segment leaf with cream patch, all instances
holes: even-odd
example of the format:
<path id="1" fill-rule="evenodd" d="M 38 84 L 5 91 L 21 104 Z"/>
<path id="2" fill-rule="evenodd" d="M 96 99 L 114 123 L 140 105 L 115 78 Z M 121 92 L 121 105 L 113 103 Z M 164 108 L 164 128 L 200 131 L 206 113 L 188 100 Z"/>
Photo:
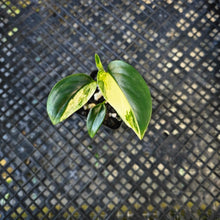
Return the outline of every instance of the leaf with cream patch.
<path id="1" fill-rule="evenodd" d="M 97 85 L 96 81 L 95 81 L 89 76 L 85 74 L 81 73 L 77 74 L 74 74 L 66 77 L 61 80 L 57 83 L 55 85 L 52 89 L 48 97 L 47 104 L 47 112 L 51 120 L 54 125 L 66 119 L 67 118 L 79 109 L 85 104 L 86 104 L 91 97 L 94 93 L 96 89 Z"/>
<path id="2" fill-rule="evenodd" d="M 101 63 L 101 61 L 97 54 L 95 55 L 95 59 L 98 70 L 99 68 L 97 79 L 98 85 L 103 95 L 106 100 L 116 111 L 122 119 L 126 124 L 128 126 L 133 129 L 139 138 L 142 139 L 147 129 L 151 116 L 152 109 L 152 105 L 150 91 L 146 83 L 143 78 L 140 74 L 135 68 L 123 61 L 116 60 L 109 63 L 108 67 L 108 71 L 105 71 Z"/>

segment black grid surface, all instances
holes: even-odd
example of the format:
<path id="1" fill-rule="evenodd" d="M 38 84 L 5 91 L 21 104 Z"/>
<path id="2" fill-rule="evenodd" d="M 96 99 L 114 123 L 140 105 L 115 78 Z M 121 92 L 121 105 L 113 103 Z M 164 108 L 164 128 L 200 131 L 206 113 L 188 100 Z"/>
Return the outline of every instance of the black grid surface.
<path id="1" fill-rule="evenodd" d="M 219 153 L 220 139 L 220 98 L 219 45 L 220 39 L 219 24 L 220 6 L 217 0 L 163 0 L 159 1 L 147 0 L 130 1 L 126 0 L 81 0 L 77 1 L 61 0 L 0 0 L 0 149 L 0 219 L 158 219 L 219 219 L 220 197 L 219 193 L 220 179 Z M 46 113 L 46 103 L 48 94 L 53 85 L 62 77 L 79 72 L 89 73 L 95 69 L 94 53 L 99 53 L 105 67 L 110 60 L 121 59 L 133 65 L 144 77 L 151 90 L 153 105 L 152 119 L 145 137 L 140 141 L 131 130 L 123 124 L 116 130 L 111 130 L 102 126 L 93 140 L 87 134 L 86 121 L 77 115 L 56 126 L 52 125 Z"/>

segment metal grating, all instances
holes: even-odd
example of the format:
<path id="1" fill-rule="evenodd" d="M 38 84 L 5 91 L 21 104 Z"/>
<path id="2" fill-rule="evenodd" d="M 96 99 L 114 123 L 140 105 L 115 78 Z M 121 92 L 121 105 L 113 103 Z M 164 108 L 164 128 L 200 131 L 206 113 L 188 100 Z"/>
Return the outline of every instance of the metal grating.
<path id="1" fill-rule="evenodd" d="M 0 113 L 0 219 L 161 219 L 219 219 L 220 196 L 219 191 L 220 181 L 219 174 L 220 119 L 219 91 L 220 87 L 219 54 L 220 33 L 219 28 L 219 2 L 212 0 L 166 0 L 162 1 L 144 0 L 133 1 L 121 0 L 81 0 L 77 1 L 59 0 L 0 0 Z M 93 140 L 87 133 L 85 120 L 75 115 L 56 127 L 52 126 L 47 116 L 45 107 L 48 93 L 57 80 L 72 73 L 82 72 L 89 73 L 95 68 L 94 53 L 98 53 L 105 65 L 111 60 L 122 59 L 136 67 L 143 75 L 151 90 L 153 101 L 153 114 L 149 128 L 143 140 L 139 141 L 132 131 L 123 124 L 118 130 L 111 130 L 103 126 Z"/>

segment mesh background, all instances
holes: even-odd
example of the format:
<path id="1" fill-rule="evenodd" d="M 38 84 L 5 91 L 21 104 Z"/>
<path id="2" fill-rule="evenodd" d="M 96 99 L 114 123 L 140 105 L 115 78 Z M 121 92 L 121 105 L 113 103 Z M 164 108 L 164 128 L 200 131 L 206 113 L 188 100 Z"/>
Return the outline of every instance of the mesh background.
<path id="1" fill-rule="evenodd" d="M 0 136 L 0 219 L 156 219 L 220 219 L 219 215 L 220 197 L 219 192 L 220 180 L 219 157 L 220 135 L 220 109 L 219 100 L 220 96 L 219 47 L 220 38 L 219 25 L 219 1 L 203 0 L 166 0 L 162 1 L 140 0 L 136 1 L 118 0 L 81 0 L 77 1 L 57 0 L 0 0 Z M 151 90 L 153 105 L 152 117 L 148 130 L 141 142 L 124 123 L 118 130 L 111 130 L 103 126 L 92 140 L 88 135 L 85 120 L 75 114 L 70 118 L 57 126 L 52 125 L 46 113 L 46 103 L 48 94 L 53 85 L 64 76 L 79 72 L 89 73 L 95 69 L 94 54 L 99 53 L 105 67 L 113 59 L 122 59 L 134 66 L 143 76 Z"/>

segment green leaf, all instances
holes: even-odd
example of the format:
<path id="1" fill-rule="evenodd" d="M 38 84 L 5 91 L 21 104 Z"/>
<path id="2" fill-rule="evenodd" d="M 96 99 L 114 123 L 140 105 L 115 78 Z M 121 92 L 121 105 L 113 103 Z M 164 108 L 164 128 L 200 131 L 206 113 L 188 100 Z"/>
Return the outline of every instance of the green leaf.
<path id="1" fill-rule="evenodd" d="M 97 105 L 91 109 L 90 110 L 87 119 L 87 127 L 89 135 L 93 138 L 96 133 L 100 127 L 102 123 L 104 120 L 106 113 L 106 108 L 104 102 Z"/>
<path id="2" fill-rule="evenodd" d="M 95 60 L 96 66 L 99 71 L 104 71 L 104 69 L 100 59 L 98 55 L 99 54 L 95 54 Z"/>
<path id="3" fill-rule="evenodd" d="M 99 68 L 101 61 L 96 58 L 100 64 L 96 66 L 99 70 L 97 77 L 98 85 L 104 97 L 107 101 L 116 111 L 122 119 L 126 124 L 127 126 L 131 127 L 140 139 L 142 139 L 146 131 L 151 117 L 152 109 L 152 105 L 150 91 L 146 83 L 142 77 L 136 69 L 130 65 L 122 61 L 117 60 L 109 63 L 107 72 Z"/>
<path id="4" fill-rule="evenodd" d="M 66 119 L 67 118 L 83 106 L 91 97 L 95 91 L 97 86 L 97 83 L 89 76 L 85 74 L 81 73 L 77 74 L 74 74 L 66 77 L 61 80 L 57 83 L 55 85 L 52 89 L 48 97 L 47 104 L 47 112 L 51 120 L 54 125 Z"/>

